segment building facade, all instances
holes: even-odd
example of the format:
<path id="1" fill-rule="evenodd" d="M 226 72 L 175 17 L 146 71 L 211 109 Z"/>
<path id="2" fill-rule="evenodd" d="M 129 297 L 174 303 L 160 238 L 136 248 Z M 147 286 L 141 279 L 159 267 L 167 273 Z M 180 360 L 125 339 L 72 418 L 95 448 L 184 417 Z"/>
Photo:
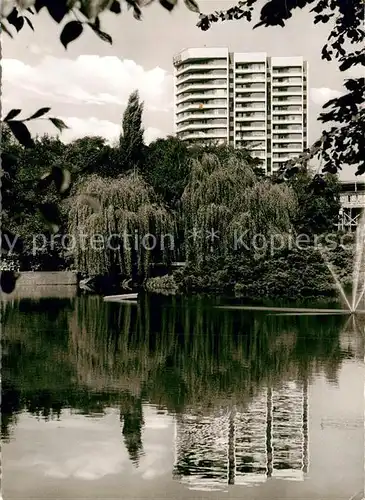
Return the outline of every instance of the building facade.
<path id="1" fill-rule="evenodd" d="M 186 49 L 177 54 L 174 58 L 175 133 L 181 139 L 203 143 L 226 144 L 250 150 L 252 155 L 260 159 L 267 174 L 277 170 L 285 161 L 300 154 L 307 147 L 308 127 L 308 104 L 307 100 L 308 78 L 308 63 L 301 57 L 270 57 L 265 53 L 232 53 L 226 48 L 205 48 Z"/>

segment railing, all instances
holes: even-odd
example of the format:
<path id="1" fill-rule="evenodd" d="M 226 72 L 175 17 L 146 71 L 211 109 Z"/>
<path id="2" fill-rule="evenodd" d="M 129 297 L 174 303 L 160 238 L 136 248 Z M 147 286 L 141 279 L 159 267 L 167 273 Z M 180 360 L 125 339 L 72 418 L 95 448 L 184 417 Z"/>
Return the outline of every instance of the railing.
<path id="1" fill-rule="evenodd" d="M 340 202 L 343 207 L 352 208 L 350 207 L 357 208 L 361 208 L 365 207 L 365 192 L 360 192 L 354 193 L 350 192 L 352 193 L 342 193 L 340 196 Z"/>

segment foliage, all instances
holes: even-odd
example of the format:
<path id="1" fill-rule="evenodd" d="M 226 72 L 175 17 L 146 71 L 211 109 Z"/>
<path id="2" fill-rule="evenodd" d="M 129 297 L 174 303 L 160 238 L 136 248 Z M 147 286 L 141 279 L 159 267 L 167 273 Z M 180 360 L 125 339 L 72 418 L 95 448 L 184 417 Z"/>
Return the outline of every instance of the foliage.
<path id="1" fill-rule="evenodd" d="M 288 232 L 291 227 L 291 219 L 296 210 L 296 198 L 294 192 L 286 185 L 274 184 L 267 179 L 259 180 L 254 173 L 248 161 L 241 160 L 234 156 L 228 158 L 226 162 L 222 163 L 216 155 L 206 154 L 199 160 L 194 160 L 188 183 L 182 197 L 183 215 L 185 234 L 184 236 L 186 259 L 198 264 L 213 251 L 222 254 L 226 254 L 232 251 L 238 241 L 250 245 L 256 234 L 268 239 L 272 234 L 282 234 Z"/>
<path id="2" fill-rule="evenodd" d="M 173 275 L 165 275 L 163 276 L 151 277 L 146 280 L 144 287 L 147 292 L 151 293 L 166 294 L 170 295 L 171 294 L 175 294 L 177 290 L 177 286 Z"/>
<path id="3" fill-rule="evenodd" d="M 106 144 L 106 139 L 98 136 L 86 136 L 74 140 L 66 146 L 65 145 L 64 157 L 63 161 L 72 168 L 73 178 L 75 180 L 82 176 L 94 173 L 100 173 L 108 169 L 110 166 L 111 147 Z"/>
<path id="4" fill-rule="evenodd" d="M 57 139 L 46 136 L 34 139 L 32 148 L 25 148 L 12 138 L 8 129 L 4 128 L 2 147 L 2 154 L 6 159 L 2 166 L 3 170 L 2 185 L 2 233 L 3 237 L 2 248 L 9 251 L 8 246 L 14 242 L 18 243 L 15 249 L 17 256 L 13 254 L 8 260 L 12 261 L 16 260 L 22 270 L 34 269 L 39 266 L 46 270 L 55 270 L 65 265 L 64 257 L 57 243 L 52 250 L 48 244 L 37 254 L 33 255 L 33 237 L 40 234 L 44 235 L 49 242 L 55 220 L 50 222 L 50 207 L 57 207 L 58 222 L 57 231 L 62 231 L 65 219 L 62 207 L 62 199 L 67 193 L 70 181 L 69 176 L 65 177 L 62 172 L 69 172 L 62 161 L 65 145 Z M 7 234 L 10 241 L 4 240 Z M 46 213 L 41 212 L 46 208 Z"/>
<path id="5" fill-rule="evenodd" d="M 8 0 L 2 3 L 0 11 L 0 29 L 12 38 L 11 26 L 18 32 L 26 25 L 34 30 L 29 14 L 34 15 L 39 13 L 42 9 L 47 10 L 53 20 L 59 24 L 72 13 L 76 19 L 69 21 L 64 25 L 60 35 L 60 41 L 66 50 L 69 43 L 77 39 L 84 32 L 84 25 L 92 29 L 101 40 L 112 43 L 112 37 L 101 29 L 99 16 L 104 10 L 117 14 L 121 13 L 123 4 L 129 8 L 133 8 L 133 14 L 136 19 L 141 19 L 141 7 L 154 0 L 109 0 L 105 1 L 93 0 L 84 0 L 80 2 L 65 0 L 55 2 L 51 0 L 32 0 L 25 2 L 21 0 Z M 38 110 L 31 116 L 22 120 L 13 120 L 21 113 L 21 109 L 12 109 L 1 122 L 2 130 L 4 121 L 21 145 L 27 148 L 31 148 L 35 145 L 25 122 L 41 117 L 49 112 L 50 108 L 46 107 Z M 46 189 L 53 181 L 62 195 L 71 188 L 69 171 L 57 167 L 53 169 L 39 181 L 39 185 Z M 59 230 L 60 216 L 57 204 L 47 204 L 36 205 L 40 212 L 54 233 Z M 63 121 L 57 118 L 50 117 L 49 120 L 61 131 L 68 127 Z M 171 12 L 178 0 L 165 0 L 159 2 L 163 7 Z M 185 5 L 193 12 L 200 12 L 195 0 L 184 0 Z M 2 154 L 2 173 L 7 170 L 8 164 L 13 161 L 6 156 Z M 121 155 L 117 154 L 110 159 L 113 166 L 120 163 Z M 3 224 L 1 228 L 2 242 L 4 233 L 10 234 Z M 15 284 L 15 273 L 11 281 Z"/>
<path id="6" fill-rule="evenodd" d="M 139 93 L 136 89 L 129 97 L 126 109 L 123 115 L 122 126 L 122 134 L 120 137 L 120 148 L 123 152 L 123 157 L 125 168 L 126 170 L 137 169 L 137 170 L 143 160 L 144 142 L 144 130 L 142 127 L 142 123 L 143 103 L 140 102 L 139 97 Z"/>
<path id="7" fill-rule="evenodd" d="M 181 198 L 181 196 L 186 186 L 190 169 L 190 152 L 185 142 L 175 137 L 171 136 L 164 139 L 158 139 L 149 144 L 143 168 L 143 175 L 146 180 L 171 208 L 176 208 Z"/>
<path id="8" fill-rule="evenodd" d="M 168 255 L 171 249 L 168 241 L 161 245 L 160 237 L 169 234 L 174 235 L 174 221 L 168 211 L 160 204 L 152 188 L 139 176 L 133 173 L 127 176 L 122 176 L 115 179 L 104 179 L 94 175 L 89 177 L 79 185 L 75 197 L 71 200 L 69 209 L 70 231 L 76 240 L 75 262 L 77 269 L 90 275 L 113 272 L 132 277 L 133 266 L 137 266 L 137 274 L 143 277 L 147 272 L 150 259 L 153 250 L 151 241 L 142 239 L 147 235 L 155 235 L 158 241 L 162 256 Z M 98 200 L 99 206 L 96 210 L 89 204 L 89 200 Z M 99 235 L 99 244 L 91 244 L 92 235 Z M 87 242 L 83 240 L 82 233 L 87 235 Z"/>
<path id="9" fill-rule="evenodd" d="M 79 2 L 72 0 L 31 0 L 24 2 L 24 0 L 7 0 L 2 7 L 1 12 L 1 30 L 12 37 L 11 26 L 15 28 L 18 33 L 26 23 L 33 31 L 34 29 L 29 14 L 33 15 L 37 14 L 42 10 L 46 10 L 54 21 L 60 24 L 72 14 L 75 18 L 64 25 L 60 34 L 60 40 L 63 46 L 67 49 L 69 43 L 79 38 L 84 31 L 84 27 L 91 29 L 103 41 L 112 44 L 112 37 L 101 29 L 100 15 L 104 12 L 109 12 L 117 15 L 121 14 L 123 8 L 132 9 L 134 18 L 138 20 L 142 19 L 142 8 L 152 3 L 157 0 L 82 0 Z M 165 9 L 171 12 L 179 0 L 160 0 L 159 4 Z M 184 0 L 185 6 L 192 12 L 199 13 L 199 9 L 195 0 Z"/>
<path id="10" fill-rule="evenodd" d="M 251 299 L 269 298 L 278 299 L 283 298 L 294 300 L 303 298 L 326 297 L 334 297 L 337 293 L 328 270 L 321 256 L 315 248 L 310 247 L 300 250 L 296 248 L 278 251 L 269 259 L 265 257 L 255 258 L 249 254 L 235 254 L 224 258 L 210 257 L 200 268 L 190 265 L 173 273 L 180 292 L 189 293 L 231 293 L 235 292 L 244 297 Z M 342 250 L 331 253 L 331 260 L 335 262 L 337 269 L 341 269 L 340 277 L 346 282 L 351 275 L 352 251 Z"/>
<path id="11" fill-rule="evenodd" d="M 260 9 L 260 22 L 255 25 L 254 29 L 261 26 L 279 26 L 284 27 L 286 22 L 290 19 L 298 8 L 302 9 L 310 6 L 314 17 L 314 24 L 331 22 L 327 42 L 322 49 L 321 58 L 329 61 L 337 59 L 340 71 L 345 71 L 357 65 L 365 66 L 364 0 L 341 1 L 331 0 L 269 0 L 262 5 L 256 0 L 241 0 L 237 6 L 207 15 L 201 14 L 197 26 L 204 31 L 208 30 L 214 22 L 244 19 L 251 22 L 256 8 Z M 324 107 L 333 109 L 320 115 L 319 120 L 323 123 L 333 123 L 330 129 L 323 131 L 321 139 L 317 142 L 297 160 L 292 160 L 288 163 L 288 167 L 307 162 L 313 156 L 322 156 L 324 163 L 323 168 L 324 172 L 336 173 L 344 165 L 350 165 L 357 169 L 355 174 L 359 175 L 365 172 L 365 110 L 363 105 L 365 97 L 365 78 L 356 78 L 345 81 L 346 94 L 338 98 L 330 100 Z"/>
<path id="12" fill-rule="evenodd" d="M 72 232 L 75 236 L 81 224 L 90 235 L 101 231 L 105 238 L 112 233 L 122 234 L 130 223 L 129 234 L 138 229 L 140 235 L 150 232 L 155 233 L 154 222 L 137 222 L 147 214 L 140 208 L 124 206 L 119 197 L 127 196 L 129 205 L 133 192 L 137 201 L 145 190 L 149 193 L 151 208 L 157 217 L 166 218 L 166 231 L 175 237 L 175 257 L 184 261 L 186 256 L 198 267 L 213 254 L 230 256 L 236 245 L 244 250 L 243 242 L 249 246 L 254 235 L 258 233 L 269 239 L 272 234 L 286 234 L 290 229 L 298 233 L 321 234 L 332 230 L 338 211 L 338 184 L 334 176 L 314 177 L 302 171 L 285 183 L 278 184 L 255 173 L 256 163 L 246 151 L 223 147 L 189 147 L 178 138 L 159 139 L 146 148 L 141 168 L 142 177 L 130 175 L 114 178 L 124 168 L 122 163 L 112 162 L 121 153 L 120 145 L 108 146 L 102 137 L 87 137 L 78 139 L 66 145 L 57 139 L 46 136 L 34 139 L 34 148 L 23 148 L 6 129 L 3 138 L 4 152 L 14 160 L 9 165 L 8 175 L 3 176 L 3 224 L 11 233 L 21 236 L 24 244 L 18 251 L 20 262 L 15 254 L 6 264 L 6 268 L 54 270 L 72 266 L 87 275 L 109 273 L 139 276 L 147 275 L 147 268 L 141 263 L 146 259 L 157 262 L 169 255 L 154 250 L 145 255 L 134 250 L 121 256 L 115 251 L 103 256 L 102 251 L 80 250 L 81 241 L 75 254 L 69 255 L 60 244 L 61 237 L 68 232 L 67 219 L 71 222 Z M 48 243 L 35 255 L 31 254 L 33 234 L 43 233 L 49 242 L 53 235 L 46 229 L 40 212 L 34 215 L 35 204 L 56 205 L 59 216 L 58 238 L 52 249 Z M 64 193 L 60 199 L 56 184 L 46 182 L 46 189 L 35 189 L 39 178 L 47 178 L 47 172 L 66 168 L 72 176 L 71 201 Z M 217 283 L 212 287 L 220 290 L 222 281 L 230 282 L 232 276 L 216 273 L 213 278 Z M 200 232 L 194 241 L 194 228 Z M 205 289 L 205 284 L 192 287 Z M 213 228 L 217 233 L 207 233 Z M 108 209 L 109 204 L 117 207 Z"/>
<path id="13" fill-rule="evenodd" d="M 251 168 L 257 177 L 264 177 L 264 170 L 261 165 L 261 160 L 252 157 L 249 151 L 243 148 L 235 148 L 231 145 L 223 144 L 214 145 L 204 144 L 202 145 L 190 145 L 189 152 L 192 158 L 199 160 L 206 154 L 212 154 L 216 156 L 222 164 L 225 164 L 233 158 L 239 162 L 245 164 L 249 164 Z"/>
<path id="14" fill-rule="evenodd" d="M 296 194 L 300 209 L 296 211 L 295 217 L 293 223 L 297 233 L 309 234 L 316 233 L 322 233 L 334 230 L 338 220 L 338 216 L 341 205 L 339 200 L 340 190 L 340 184 L 336 176 L 329 174 L 322 176 L 317 175 L 313 176 L 306 172 L 300 172 L 291 178 L 288 184 L 292 187 Z"/>

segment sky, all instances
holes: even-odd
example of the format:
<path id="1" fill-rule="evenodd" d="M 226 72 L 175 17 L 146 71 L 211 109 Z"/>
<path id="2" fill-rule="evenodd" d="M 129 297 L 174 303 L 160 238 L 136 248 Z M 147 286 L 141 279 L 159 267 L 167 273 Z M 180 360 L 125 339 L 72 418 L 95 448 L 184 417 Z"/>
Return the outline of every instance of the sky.
<path id="1" fill-rule="evenodd" d="M 100 135 L 112 143 L 119 137 L 121 119 L 130 93 L 137 88 L 145 105 L 144 117 L 145 141 L 149 142 L 173 133 L 173 55 L 186 47 L 228 47 L 230 51 L 248 52 L 252 51 L 265 52 L 270 56 L 287 56 L 302 55 L 309 63 L 309 140 L 313 143 L 320 135 L 322 127 L 317 118 L 323 104 L 329 99 L 341 95 L 344 73 L 339 72 L 336 62 L 321 61 L 321 48 L 326 40 L 329 25 L 313 25 L 313 15 L 306 11 L 298 10 L 285 28 L 277 27 L 252 29 L 253 25 L 241 20 L 214 24 L 210 30 L 203 32 L 196 26 L 198 15 L 188 10 L 181 0 L 171 14 L 161 7 L 158 2 L 145 8 L 142 21 L 135 20 L 131 11 L 116 15 L 109 13 L 101 14 L 101 27 L 113 37 L 113 45 L 102 41 L 91 30 L 85 29 L 81 37 L 70 44 L 66 51 L 58 39 L 62 28 L 44 11 L 31 18 L 36 32 L 26 27 L 12 39 L 3 35 L 3 89 L 2 102 L 4 115 L 12 108 L 22 108 L 24 117 L 41 107 L 48 106 L 52 108 L 50 115 L 63 119 L 71 129 L 62 132 L 61 139 L 67 142 L 86 135 Z M 199 0 L 200 11 L 207 13 L 234 5 L 236 1 L 226 0 Z M 45 119 L 31 122 L 31 131 L 36 134 L 48 133 L 57 135 L 57 131 Z"/>

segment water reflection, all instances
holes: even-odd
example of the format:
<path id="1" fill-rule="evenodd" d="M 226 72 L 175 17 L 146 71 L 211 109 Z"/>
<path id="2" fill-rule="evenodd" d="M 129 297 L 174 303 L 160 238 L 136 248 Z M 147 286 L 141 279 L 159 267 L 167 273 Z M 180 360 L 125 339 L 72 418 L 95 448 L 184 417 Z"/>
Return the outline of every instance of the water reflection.
<path id="1" fill-rule="evenodd" d="M 336 384 L 342 361 L 363 358 L 362 318 L 349 320 L 341 316 L 280 316 L 215 309 L 204 299 L 144 298 L 138 306 L 105 303 L 96 297 L 59 300 L 23 301 L 3 305 L 3 372 L 2 435 L 4 440 L 9 440 L 20 416 L 26 412 L 48 421 L 65 418 L 70 410 L 89 417 L 105 416 L 111 408 L 119 409 L 120 435 L 134 467 L 138 467 L 145 452 L 144 440 L 145 414 L 150 404 L 157 408 L 157 413 L 174 415 L 175 437 L 175 458 L 172 472 L 174 479 L 195 488 L 210 489 L 264 482 L 271 477 L 295 480 L 304 479 L 309 469 L 310 446 L 308 416 L 311 402 L 308 389 L 315 378 L 324 373 L 328 384 Z"/>

